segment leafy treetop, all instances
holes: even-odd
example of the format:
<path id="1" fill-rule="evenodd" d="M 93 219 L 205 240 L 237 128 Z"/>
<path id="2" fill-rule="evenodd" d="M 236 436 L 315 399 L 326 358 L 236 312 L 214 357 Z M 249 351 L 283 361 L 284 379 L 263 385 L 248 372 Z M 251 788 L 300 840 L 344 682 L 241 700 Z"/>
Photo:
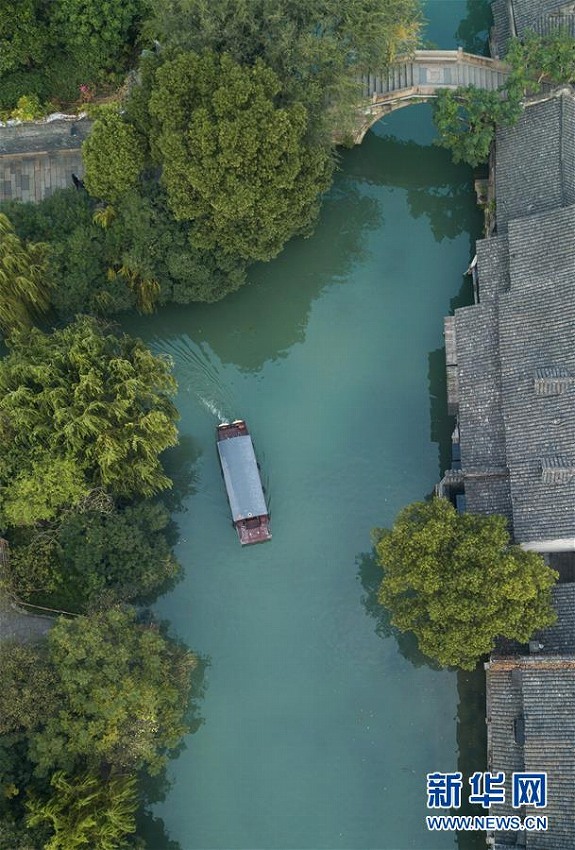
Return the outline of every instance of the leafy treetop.
<path id="1" fill-rule="evenodd" d="M 71 771 L 80 763 L 95 771 L 106 765 L 119 772 L 147 769 L 152 775 L 159 772 L 187 729 L 184 719 L 191 690 L 190 676 L 197 663 L 195 656 L 162 636 L 154 625 L 138 625 L 133 612 L 112 608 L 103 613 L 66 620 L 62 617 L 49 633 L 49 654 L 58 679 L 55 688 L 59 703 L 56 712 L 43 718 L 41 725 L 30 732 L 30 754 L 39 775 L 44 775 L 56 768 Z"/>
<path id="2" fill-rule="evenodd" d="M 416 0 L 321 0 L 212 0 L 208 3 L 198 0 L 157 0 L 154 4 L 151 22 L 147 25 L 162 42 L 182 50 L 198 52 L 208 49 L 220 54 L 227 53 L 240 65 L 253 65 L 261 59 L 277 74 L 282 84 L 283 96 L 290 101 L 303 101 L 313 114 L 313 121 L 320 124 L 327 107 L 335 116 L 339 111 L 337 105 L 355 108 L 359 92 L 355 83 L 359 71 L 384 67 L 399 52 L 408 52 L 417 46 L 420 24 L 420 6 Z"/>
<path id="3" fill-rule="evenodd" d="M 392 611 L 392 623 L 403 631 L 414 631 L 423 652 L 443 665 L 472 669 L 480 658 L 491 651 L 498 636 L 525 642 L 538 630 L 555 622 L 550 590 L 558 574 L 547 567 L 541 556 L 510 544 L 505 518 L 498 516 L 459 515 L 448 500 L 436 498 L 429 502 L 416 502 L 402 509 L 391 530 L 376 530 L 376 552 L 384 573 L 378 600 Z"/>
<path id="4" fill-rule="evenodd" d="M 145 156 L 145 147 L 144 142 L 132 125 L 126 122 L 116 109 L 107 109 L 95 121 L 89 136 L 83 143 L 82 154 L 85 167 L 84 182 L 89 193 L 94 196 L 114 203 L 131 188 L 136 185 L 138 177 L 144 166 Z"/>
<path id="5" fill-rule="evenodd" d="M 137 780 L 135 776 L 113 776 L 105 779 L 99 774 L 87 772 L 70 776 L 63 771 L 56 771 L 50 779 L 51 795 L 43 798 L 37 794 L 31 794 L 26 802 L 28 813 L 26 820 L 28 827 L 34 827 L 48 823 L 53 831 L 53 835 L 44 846 L 44 850 L 74 850 L 89 847 L 99 850 L 120 850 L 125 847 L 124 838 L 136 830 L 134 814 L 137 808 Z"/>
<path id="6" fill-rule="evenodd" d="M 434 105 L 434 120 L 439 136 L 438 144 L 451 150 L 455 162 L 466 162 L 474 167 L 487 160 L 497 126 L 514 126 L 522 113 L 522 102 L 526 94 L 534 94 L 540 91 L 542 82 L 565 83 L 575 81 L 575 39 L 565 30 L 559 29 L 549 35 L 541 36 L 528 32 L 522 40 L 510 39 L 507 60 L 511 70 L 506 83 L 497 91 L 485 91 L 471 87 L 440 91 Z"/>
<path id="7" fill-rule="evenodd" d="M 177 219 L 190 221 L 190 240 L 197 249 L 216 249 L 249 260 L 270 260 L 293 234 L 307 233 L 319 210 L 318 197 L 329 185 L 332 169 L 331 157 L 325 149 L 307 143 L 308 115 L 305 107 L 298 103 L 284 107 L 278 105 L 281 86 L 278 76 L 258 59 L 252 68 L 239 65 L 227 54 L 220 56 L 207 52 L 201 55 L 186 52 L 158 68 L 149 106 L 153 120 L 152 145 L 163 167 L 162 179 L 167 189 L 169 205 Z"/>
<path id="8" fill-rule="evenodd" d="M 10 590 L 17 598 L 61 610 L 78 613 L 115 602 L 148 599 L 178 575 L 179 567 L 171 552 L 165 532 L 169 522 L 169 514 L 161 503 L 145 501 L 117 509 L 100 492 L 100 499 L 90 498 L 87 505 L 80 505 L 69 511 L 48 526 L 44 523 L 40 528 L 23 529 L 11 535 L 10 555 L 3 579 Z"/>
<path id="9" fill-rule="evenodd" d="M 15 233 L 12 224 L 5 214 L 0 213 L 0 328 L 6 335 L 14 330 L 26 330 L 46 312 L 50 304 L 50 284 L 48 274 L 48 264 L 49 246 L 44 243 L 33 243 L 25 244 Z"/>
<path id="10" fill-rule="evenodd" d="M 10 341 L 10 354 L 0 362 L 0 443 L 3 461 L 0 471 L 0 514 L 7 525 L 31 525 L 40 520 L 53 518 L 63 506 L 76 503 L 95 487 L 103 486 L 116 496 L 149 496 L 171 485 L 162 469 L 158 454 L 177 443 L 176 409 L 168 397 L 176 388 L 166 360 L 153 355 L 139 340 L 105 333 L 94 319 L 85 317 L 48 336 L 35 328 L 28 334 L 15 334 Z"/>

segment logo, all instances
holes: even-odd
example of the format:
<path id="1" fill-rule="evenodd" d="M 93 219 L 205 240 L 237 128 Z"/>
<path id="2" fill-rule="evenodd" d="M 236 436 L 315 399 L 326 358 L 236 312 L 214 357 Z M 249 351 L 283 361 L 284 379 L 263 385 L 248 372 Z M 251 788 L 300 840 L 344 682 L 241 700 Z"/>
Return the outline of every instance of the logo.
<path id="1" fill-rule="evenodd" d="M 448 831 L 546 831 L 548 827 L 548 820 L 546 816 L 525 815 L 522 819 L 519 814 L 494 816 L 489 814 L 481 816 L 430 815 L 426 817 L 427 828 L 431 830 Z M 547 774 L 543 772 L 514 772 L 511 776 L 511 806 L 515 809 L 526 807 L 537 809 L 545 808 L 547 804 Z M 460 809 L 462 802 L 463 777 L 461 772 L 442 773 L 442 772 L 427 773 L 427 809 Z M 468 778 L 470 789 L 467 799 L 469 803 L 488 809 L 493 805 L 500 805 L 506 803 L 505 772 L 477 771 Z"/>

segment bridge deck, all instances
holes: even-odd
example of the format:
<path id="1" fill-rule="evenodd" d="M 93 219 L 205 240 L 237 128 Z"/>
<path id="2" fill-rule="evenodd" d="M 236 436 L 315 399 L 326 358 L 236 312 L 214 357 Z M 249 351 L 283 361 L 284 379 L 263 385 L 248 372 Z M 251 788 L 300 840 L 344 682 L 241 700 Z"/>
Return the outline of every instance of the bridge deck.
<path id="1" fill-rule="evenodd" d="M 363 95 L 369 105 L 364 109 L 355 138 L 356 143 L 360 143 L 368 129 L 386 113 L 414 102 L 424 101 L 436 97 L 439 90 L 471 86 L 481 89 L 496 91 L 504 85 L 509 73 L 509 67 L 501 61 L 466 53 L 461 49 L 448 51 L 435 50 L 429 51 L 421 50 L 408 57 L 401 58 L 393 65 L 381 72 L 367 74 L 362 77 Z"/>

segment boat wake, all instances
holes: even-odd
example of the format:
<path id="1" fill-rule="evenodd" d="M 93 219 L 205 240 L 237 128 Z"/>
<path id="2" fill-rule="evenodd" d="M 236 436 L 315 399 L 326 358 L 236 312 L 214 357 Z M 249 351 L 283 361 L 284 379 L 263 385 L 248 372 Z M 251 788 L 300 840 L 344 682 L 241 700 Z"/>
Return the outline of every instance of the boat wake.
<path id="1" fill-rule="evenodd" d="M 207 410 L 211 413 L 216 417 L 217 417 L 220 423 L 227 421 L 229 417 L 226 417 L 218 407 L 212 402 L 208 400 L 198 393 L 197 395 L 199 399 Z"/>
<path id="2" fill-rule="evenodd" d="M 180 385 L 197 397 L 202 406 L 220 422 L 228 421 L 237 417 L 237 406 L 229 387 L 222 377 L 223 368 L 217 357 L 207 343 L 198 344 L 185 336 L 164 345 L 164 349 L 174 360 Z"/>

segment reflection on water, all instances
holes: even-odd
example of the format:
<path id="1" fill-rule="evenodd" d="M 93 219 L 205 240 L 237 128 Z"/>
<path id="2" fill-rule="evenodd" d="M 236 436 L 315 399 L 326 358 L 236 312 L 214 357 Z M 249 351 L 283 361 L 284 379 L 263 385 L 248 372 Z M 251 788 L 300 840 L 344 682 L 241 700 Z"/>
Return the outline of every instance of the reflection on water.
<path id="1" fill-rule="evenodd" d="M 470 167 L 453 164 L 449 151 L 432 145 L 423 145 L 411 140 L 398 140 L 392 136 L 369 132 L 359 150 L 351 151 L 345 169 L 359 180 L 372 184 L 406 189 L 411 216 L 416 219 L 423 215 L 429 220 L 431 230 L 436 240 L 452 239 L 463 233 L 469 233 L 472 238 L 481 220 L 481 212 L 469 203 L 470 179 Z M 429 111 L 426 106 L 418 106 L 409 109 L 421 109 L 422 116 Z"/>
<path id="2" fill-rule="evenodd" d="M 485 676 L 481 662 L 474 671 L 459 671 L 457 677 L 457 685 L 459 698 L 457 720 L 457 739 L 459 754 L 457 769 L 462 773 L 465 783 L 475 771 L 483 771 L 487 769 L 487 728 L 484 722 L 486 701 Z M 485 850 L 485 833 L 474 833 L 460 832 L 458 836 L 458 850 Z M 485 815 L 485 810 L 478 806 L 471 806 L 466 802 L 461 809 L 461 815 Z"/>
<path id="3" fill-rule="evenodd" d="M 466 7 L 466 16 L 460 22 L 456 34 L 457 39 L 465 51 L 481 55 L 489 55 L 489 32 L 493 24 L 490 0 L 467 0 Z"/>
<path id="4" fill-rule="evenodd" d="M 128 318 L 123 324 L 141 334 L 148 328 L 153 347 L 169 354 L 177 361 L 182 389 L 200 394 L 220 413 L 235 418 L 239 400 L 221 378 L 222 365 L 235 364 L 242 372 L 251 373 L 260 369 L 265 363 L 286 357 L 291 348 L 304 340 L 311 306 L 328 285 L 345 284 L 353 268 L 365 261 L 367 240 L 370 232 L 383 225 L 381 208 L 375 200 L 359 191 L 345 174 L 339 174 L 324 204 L 314 238 L 293 240 L 273 263 L 258 264 L 251 269 L 248 284 L 222 301 L 212 305 L 198 304 L 168 307 L 151 317 Z M 329 251 L 317 249 L 327 241 L 330 247 Z M 273 294 L 268 290 L 273 280 Z"/>
<path id="5" fill-rule="evenodd" d="M 169 308 L 152 317 L 130 320 L 130 329 L 173 358 L 179 387 L 181 445 L 170 456 L 170 471 L 180 475 L 175 494 L 180 540 L 177 553 L 186 571 L 184 581 L 156 607 L 188 644 L 211 658 L 202 710 L 205 721 L 169 770 L 173 785 L 144 829 L 153 850 L 368 850 L 447 850 L 456 846 L 456 837 L 425 832 L 425 772 L 470 767 L 477 727 L 483 727 L 483 707 L 453 672 L 436 670 L 418 651 L 414 638 L 397 632 L 375 597 L 382 573 L 369 550 L 371 528 L 391 524 L 400 507 L 431 492 L 449 445 L 450 427 L 443 404 L 442 322 L 468 263 L 480 221 L 474 202 L 471 170 L 452 165 L 446 152 L 432 146 L 433 129 L 425 106 L 394 114 L 367 136 L 361 148 L 344 153 L 336 182 L 325 203 L 315 236 L 292 241 L 276 261 L 253 267 L 249 285 L 216 304 Z M 220 415 L 248 420 L 273 506 L 274 538 L 269 545 L 240 549 L 231 525 L 214 444 L 214 429 Z M 465 9 L 462 2 L 437 3 L 453 32 Z M 180 844 L 167 837 L 162 818 Z"/>

